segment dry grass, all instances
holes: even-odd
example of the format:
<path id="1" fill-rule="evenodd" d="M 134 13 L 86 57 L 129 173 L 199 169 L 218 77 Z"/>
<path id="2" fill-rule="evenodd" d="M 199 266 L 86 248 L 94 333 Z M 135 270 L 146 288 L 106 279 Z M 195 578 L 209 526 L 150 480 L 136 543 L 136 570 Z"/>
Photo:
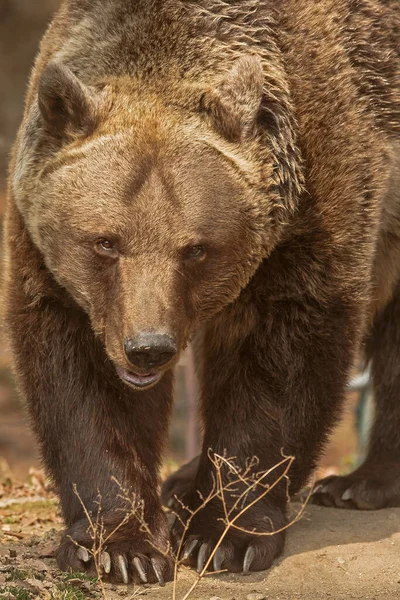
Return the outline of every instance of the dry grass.
<path id="1" fill-rule="evenodd" d="M 224 571 L 213 572 L 208 570 L 218 549 L 227 535 L 234 528 L 246 534 L 262 537 L 275 535 L 290 527 L 300 519 L 303 514 L 311 492 L 297 513 L 280 529 L 261 532 L 246 529 L 238 525 L 239 519 L 266 496 L 279 484 L 284 481 L 288 490 L 288 473 L 294 460 L 293 456 L 283 456 L 282 460 L 268 470 L 256 472 L 259 460 L 255 457 L 247 461 L 245 469 L 240 469 L 235 463 L 235 458 L 223 456 L 209 451 L 209 457 L 213 471 L 213 486 L 206 498 L 199 494 L 201 502 L 196 510 L 191 510 L 177 499 L 188 516 L 184 522 L 176 512 L 175 516 L 182 524 L 182 534 L 175 553 L 170 546 L 166 549 L 153 546 L 160 554 L 172 556 L 174 561 L 174 574 L 170 600 L 177 600 L 177 585 L 180 569 L 183 562 L 182 557 L 185 539 L 193 518 L 211 502 L 216 500 L 220 501 L 223 513 L 221 520 L 224 526 L 222 532 L 209 557 L 193 583 L 179 600 L 187 600 L 198 586 L 206 574 L 217 574 Z M 152 545 L 152 534 L 144 518 L 144 508 L 143 501 L 137 499 L 135 495 L 131 495 L 118 483 L 121 491 L 120 497 L 129 508 L 125 510 L 120 522 L 113 531 L 106 533 L 101 516 L 101 499 L 100 494 L 97 502 L 98 508 L 95 515 L 88 512 L 75 486 L 75 493 L 80 501 L 88 521 L 88 530 L 93 541 L 92 548 L 87 549 L 91 555 L 101 590 L 103 600 L 108 600 L 107 593 L 104 583 L 104 573 L 103 554 L 107 547 L 107 543 L 114 534 L 129 521 L 138 520 L 140 531 L 146 534 L 150 545 Z M 248 501 L 249 494 L 256 488 L 261 491 L 254 500 Z M 272 484 L 266 483 L 274 473 L 278 473 Z M 228 481 L 224 482 L 223 471 L 229 474 Z M 140 589 L 137 589 L 132 598 L 140 594 Z M 230 502 L 226 501 L 229 494 Z M 237 493 L 238 485 L 241 491 Z M 232 504 L 232 497 L 236 498 Z M 71 540 L 78 546 L 78 542 Z"/>

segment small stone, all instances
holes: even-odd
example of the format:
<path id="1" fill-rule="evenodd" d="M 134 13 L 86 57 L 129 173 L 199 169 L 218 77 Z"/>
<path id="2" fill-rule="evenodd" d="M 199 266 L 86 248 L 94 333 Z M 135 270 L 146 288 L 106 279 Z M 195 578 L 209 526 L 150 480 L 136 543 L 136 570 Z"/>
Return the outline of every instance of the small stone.
<path id="1" fill-rule="evenodd" d="M 33 536 L 24 542 L 26 546 L 30 547 L 38 545 L 42 540 L 41 537 L 37 536 L 38 535 L 33 535 Z"/>
<path id="2" fill-rule="evenodd" d="M 35 578 L 28 578 L 26 581 L 26 583 L 30 585 L 31 590 L 36 592 L 39 591 L 43 591 L 45 588 L 43 582 Z"/>
<path id="3" fill-rule="evenodd" d="M 217 596 L 214 596 L 209 599 L 211 600 L 221 600 L 221 598 Z"/>
<path id="4" fill-rule="evenodd" d="M 338 567 L 339 568 L 343 570 L 343 571 L 347 571 L 348 569 L 348 565 L 346 561 L 343 557 L 339 556 L 337 559 Z"/>
<path id="5" fill-rule="evenodd" d="M 267 600 L 267 598 L 264 594 L 256 593 L 251 593 L 246 596 L 246 600 Z"/>

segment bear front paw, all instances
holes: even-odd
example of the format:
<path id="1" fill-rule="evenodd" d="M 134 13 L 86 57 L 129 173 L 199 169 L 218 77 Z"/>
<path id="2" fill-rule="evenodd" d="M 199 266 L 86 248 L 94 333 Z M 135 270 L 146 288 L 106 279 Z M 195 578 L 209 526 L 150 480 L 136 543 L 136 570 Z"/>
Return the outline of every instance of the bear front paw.
<path id="1" fill-rule="evenodd" d="M 151 541 L 147 535 L 138 530 L 129 532 L 125 527 L 118 530 L 108 539 L 104 536 L 104 543 L 99 542 L 95 544 L 89 542 L 87 530 L 79 537 L 79 531 L 83 531 L 83 524 L 79 523 L 67 530 L 56 553 L 57 564 L 63 571 L 87 571 L 95 573 L 111 583 L 134 583 L 138 584 L 151 583 L 157 583 L 162 586 L 173 578 L 173 562 L 169 554 L 169 538 L 167 533 L 158 531 L 156 536 Z"/>
<path id="2" fill-rule="evenodd" d="M 177 559 L 188 565 L 195 567 L 200 574 L 203 570 L 214 571 L 226 570 L 230 572 L 241 572 L 246 574 L 252 571 L 267 570 L 281 553 L 284 547 L 286 518 L 283 511 L 269 501 L 262 500 L 247 511 L 233 524 L 229 526 L 224 518 L 218 502 L 213 502 L 202 508 L 192 517 L 188 516 L 188 511 L 182 506 L 177 511 L 177 517 L 172 528 L 172 538 L 175 542 L 175 550 L 178 554 Z M 186 507 L 190 508 L 190 501 L 185 497 L 184 502 Z M 186 532 L 183 524 L 189 520 Z"/>

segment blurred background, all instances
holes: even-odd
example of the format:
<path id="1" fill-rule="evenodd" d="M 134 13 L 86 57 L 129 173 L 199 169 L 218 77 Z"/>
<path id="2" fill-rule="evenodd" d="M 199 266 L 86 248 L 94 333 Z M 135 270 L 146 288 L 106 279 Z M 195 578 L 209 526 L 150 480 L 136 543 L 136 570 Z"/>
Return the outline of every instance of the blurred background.
<path id="1" fill-rule="evenodd" d="M 5 206 L 7 166 L 11 146 L 21 118 L 26 85 L 40 39 L 59 4 L 59 0 L 0 0 L 0 218 L 2 222 Z M 30 468 L 39 468 L 40 462 L 35 442 L 21 401 L 14 387 L 7 345 L 4 338 L 0 344 L 0 479 L 9 478 L 23 480 L 28 477 Z M 344 418 L 336 430 L 321 462 L 318 475 L 322 476 L 350 470 L 360 459 L 364 451 L 368 414 L 368 391 L 365 387 L 365 380 L 358 380 L 353 386 L 354 390 L 349 390 Z M 190 348 L 177 370 L 177 384 L 175 412 L 171 429 L 170 442 L 166 459 L 167 471 L 194 456 L 199 450 L 199 431 L 196 404 L 197 392 L 192 357 Z"/>

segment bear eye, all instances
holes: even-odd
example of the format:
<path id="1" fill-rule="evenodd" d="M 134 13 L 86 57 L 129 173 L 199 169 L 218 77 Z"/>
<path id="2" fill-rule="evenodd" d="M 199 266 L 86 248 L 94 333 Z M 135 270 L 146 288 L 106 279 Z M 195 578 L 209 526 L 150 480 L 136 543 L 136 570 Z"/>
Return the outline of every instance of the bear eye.
<path id="1" fill-rule="evenodd" d="M 98 242 L 102 249 L 105 250 L 112 250 L 114 249 L 114 245 L 111 241 L 106 239 L 103 239 Z"/>
<path id="2" fill-rule="evenodd" d="M 106 238 L 101 238 L 96 242 L 95 247 L 96 250 L 99 254 L 113 256 L 111 257 L 117 256 L 118 252 L 118 250 L 115 243 L 110 240 Z"/>
<path id="3" fill-rule="evenodd" d="M 192 259 L 197 259 L 202 258 L 205 254 L 205 250 L 203 246 L 201 245 L 194 245 L 186 248 L 185 253 L 185 258 Z"/>

